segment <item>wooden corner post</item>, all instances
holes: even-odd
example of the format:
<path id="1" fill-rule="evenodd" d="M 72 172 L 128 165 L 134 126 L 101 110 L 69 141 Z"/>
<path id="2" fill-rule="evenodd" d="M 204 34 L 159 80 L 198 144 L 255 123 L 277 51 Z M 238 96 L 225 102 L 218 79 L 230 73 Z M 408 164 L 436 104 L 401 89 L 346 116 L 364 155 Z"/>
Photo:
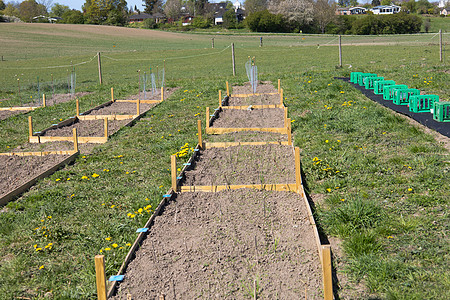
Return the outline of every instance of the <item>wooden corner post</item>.
<path id="1" fill-rule="evenodd" d="M 161 87 L 161 101 L 164 101 L 164 87 Z"/>
<path id="2" fill-rule="evenodd" d="M 75 153 L 78 152 L 79 148 L 78 150 L 78 143 L 77 128 L 73 128 L 73 137 L 74 147 L 74 151 Z"/>
<path id="3" fill-rule="evenodd" d="M 31 142 L 31 138 L 33 134 L 32 118 L 31 116 L 28 117 L 29 129 L 29 133 L 28 142 Z"/>
<path id="4" fill-rule="evenodd" d="M 291 130 L 292 130 L 291 120 L 289 117 L 287 120 L 288 129 L 287 133 L 288 137 L 288 145 L 292 145 L 292 134 Z"/>
<path id="5" fill-rule="evenodd" d="M 219 107 L 222 107 L 222 92 L 223 91 L 219 90 Z"/>
<path id="6" fill-rule="evenodd" d="M 175 194 L 177 191 L 177 182 L 176 165 L 176 155 L 171 155 L 171 175 L 172 185 L 172 189 L 174 192 Z"/>
<path id="7" fill-rule="evenodd" d="M 111 87 L 111 101 L 114 102 L 114 89 L 115 88 Z"/>
<path id="8" fill-rule="evenodd" d="M 79 99 L 76 99 L 76 115 L 79 116 L 80 114 L 79 103 Z"/>
<path id="9" fill-rule="evenodd" d="M 281 93 L 281 79 L 278 79 L 278 93 Z"/>
<path id="10" fill-rule="evenodd" d="M 283 96 L 284 98 L 283 94 L 283 90 L 284 89 L 280 88 L 280 104 L 283 105 Z"/>
<path id="11" fill-rule="evenodd" d="M 331 249 L 330 245 L 322 245 L 322 268 L 323 274 L 324 296 L 324 300 L 332 300 L 333 298 L 332 274 L 331 257 Z"/>
<path id="12" fill-rule="evenodd" d="M 299 147 L 295 147 L 295 171 L 296 183 L 297 193 L 298 191 L 299 193 L 302 182 L 301 184 L 301 174 L 300 155 L 300 151 Z"/>
<path id="13" fill-rule="evenodd" d="M 106 118 L 108 117 L 104 118 L 104 135 L 106 139 L 108 136 L 108 118 Z"/>
<path id="14" fill-rule="evenodd" d="M 287 107 L 284 107 L 284 127 L 287 128 L 288 128 L 288 114 Z"/>
<path id="15" fill-rule="evenodd" d="M 201 120 L 199 120 L 197 121 L 198 133 L 198 140 L 199 148 L 202 149 L 203 147 L 202 139 L 202 135 Z"/>
<path id="16" fill-rule="evenodd" d="M 210 115 L 209 117 L 210 113 L 210 110 L 208 106 L 206 109 L 206 129 L 209 129 L 209 121 Z"/>
<path id="17" fill-rule="evenodd" d="M 106 290 L 106 283 L 105 268 L 104 255 L 96 255 L 95 258 L 96 281 L 97 289 L 97 299 L 100 300 L 105 300 L 107 299 Z"/>
<path id="18" fill-rule="evenodd" d="M 139 97 L 136 103 L 137 105 L 137 115 L 140 115 L 140 97 Z"/>
<path id="19" fill-rule="evenodd" d="M 227 80 L 226 82 L 227 96 L 230 96 L 229 82 Z"/>
<path id="20" fill-rule="evenodd" d="M 46 107 L 46 96 L 47 95 L 43 94 L 43 107 Z"/>

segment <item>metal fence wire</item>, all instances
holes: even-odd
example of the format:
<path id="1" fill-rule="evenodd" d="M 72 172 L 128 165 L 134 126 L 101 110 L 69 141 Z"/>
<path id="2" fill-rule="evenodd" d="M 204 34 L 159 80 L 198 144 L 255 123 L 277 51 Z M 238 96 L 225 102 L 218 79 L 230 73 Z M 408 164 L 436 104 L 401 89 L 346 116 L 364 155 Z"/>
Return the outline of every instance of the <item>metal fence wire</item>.
<path id="1" fill-rule="evenodd" d="M 255 64 L 253 59 L 249 58 L 249 59 L 245 64 L 246 72 L 252 88 L 252 92 L 255 93 L 256 93 L 256 89 L 258 84 L 258 74 L 257 67 Z"/>
<path id="2" fill-rule="evenodd" d="M 150 68 L 150 75 L 145 72 L 139 77 L 139 97 L 144 100 L 151 99 L 160 94 L 160 87 L 164 87 L 165 79 L 165 69 L 161 69 L 159 72 L 158 69 L 155 75 Z"/>

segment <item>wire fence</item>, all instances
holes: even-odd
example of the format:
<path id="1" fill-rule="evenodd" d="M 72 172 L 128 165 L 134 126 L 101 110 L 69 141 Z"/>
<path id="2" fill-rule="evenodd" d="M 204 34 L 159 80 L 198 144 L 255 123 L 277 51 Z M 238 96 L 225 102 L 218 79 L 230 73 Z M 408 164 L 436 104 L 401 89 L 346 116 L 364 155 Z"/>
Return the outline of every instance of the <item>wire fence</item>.
<path id="1" fill-rule="evenodd" d="M 160 94 L 160 88 L 164 88 L 165 80 L 165 68 L 160 69 L 160 71 L 158 67 L 154 73 L 151 67 L 148 75 L 146 71 L 141 75 L 139 71 L 139 98 L 144 100 L 153 99 L 155 96 Z"/>
<path id="2" fill-rule="evenodd" d="M 251 85 L 253 94 L 254 93 L 256 93 L 256 89 L 258 84 L 258 72 L 257 67 L 255 64 L 255 60 L 249 57 L 248 61 L 245 64 L 246 73 Z"/>

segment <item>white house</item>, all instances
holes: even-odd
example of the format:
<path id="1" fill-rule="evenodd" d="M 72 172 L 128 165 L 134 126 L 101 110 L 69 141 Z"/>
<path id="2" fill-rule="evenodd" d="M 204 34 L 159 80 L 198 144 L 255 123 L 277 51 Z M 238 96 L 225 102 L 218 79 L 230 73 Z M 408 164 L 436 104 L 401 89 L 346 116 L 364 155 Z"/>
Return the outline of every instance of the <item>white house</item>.
<path id="1" fill-rule="evenodd" d="M 385 14 L 394 14 L 400 12 L 401 8 L 402 7 L 392 4 L 390 5 L 382 5 L 374 7 L 370 10 L 376 15 Z"/>

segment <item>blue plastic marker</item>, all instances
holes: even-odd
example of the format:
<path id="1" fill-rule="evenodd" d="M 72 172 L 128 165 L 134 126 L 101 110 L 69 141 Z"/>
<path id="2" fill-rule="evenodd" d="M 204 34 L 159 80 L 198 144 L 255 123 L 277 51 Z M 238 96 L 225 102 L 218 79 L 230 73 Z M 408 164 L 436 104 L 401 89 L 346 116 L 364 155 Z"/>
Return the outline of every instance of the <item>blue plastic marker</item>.
<path id="1" fill-rule="evenodd" d="M 178 176 L 177 179 L 182 179 L 183 177 L 182 176 Z"/>
<path id="2" fill-rule="evenodd" d="M 147 232 L 149 228 L 139 228 L 135 231 L 139 233 L 143 232 Z"/>
<path id="3" fill-rule="evenodd" d="M 162 196 L 165 198 L 170 198 L 171 196 L 171 194 L 166 194 Z"/>
<path id="4" fill-rule="evenodd" d="M 123 281 L 124 275 L 113 275 L 115 276 L 111 276 L 109 279 L 109 281 Z"/>
<path id="5" fill-rule="evenodd" d="M 182 165 L 189 166 L 192 164 L 190 163 L 185 163 Z"/>

